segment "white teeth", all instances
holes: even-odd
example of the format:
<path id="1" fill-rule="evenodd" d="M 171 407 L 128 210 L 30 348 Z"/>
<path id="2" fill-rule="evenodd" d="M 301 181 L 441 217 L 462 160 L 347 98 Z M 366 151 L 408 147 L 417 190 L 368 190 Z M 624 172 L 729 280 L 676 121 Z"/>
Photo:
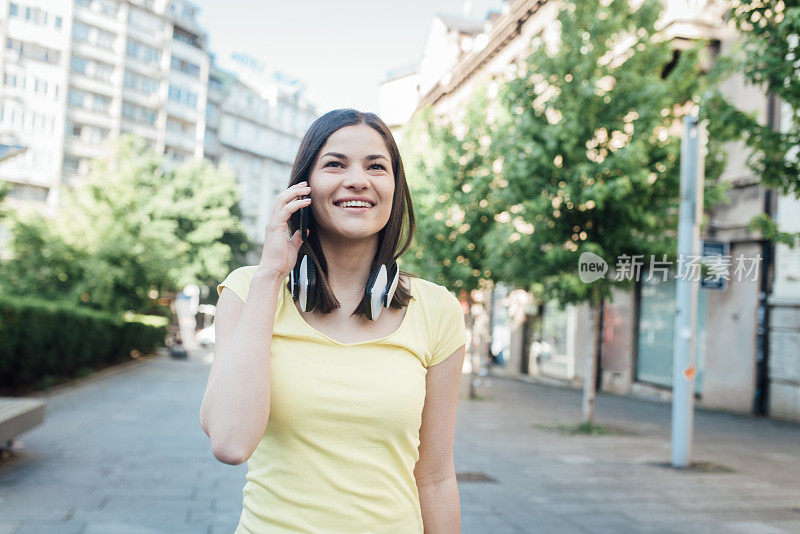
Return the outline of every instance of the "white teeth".
<path id="1" fill-rule="evenodd" d="M 370 203 L 363 201 L 345 201 L 337 204 L 338 206 L 343 207 L 366 207 L 368 208 L 372 206 Z"/>

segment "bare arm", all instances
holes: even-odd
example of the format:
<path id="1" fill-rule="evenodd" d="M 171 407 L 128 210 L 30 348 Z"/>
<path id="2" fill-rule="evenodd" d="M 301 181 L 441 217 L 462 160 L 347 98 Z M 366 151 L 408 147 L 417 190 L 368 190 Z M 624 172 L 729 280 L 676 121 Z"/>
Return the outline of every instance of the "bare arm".
<path id="1" fill-rule="evenodd" d="M 265 429 L 269 414 L 270 388 L 270 348 L 279 291 L 282 281 L 269 273 L 255 272 L 246 302 L 242 302 L 230 288 L 223 288 L 217 307 L 214 356 L 204 397 L 200 410 L 201 425 L 210 438 L 213 454 L 223 463 L 237 465 L 247 460 L 255 449 Z"/>
<path id="2" fill-rule="evenodd" d="M 218 302 L 215 323 L 215 344 L 214 357 L 199 415 L 200 424 L 210 439 L 214 456 L 223 463 L 237 465 L 246 461 L 256 448 L 265 430 L 269 415 L 270 401 L 270 350 L 278 297 L 282 282 L 295 264 L 302 241 L 299 230 L 287 241 L 288 221 L 292 213 L 301 207 L 309 205 L 310 200 L 298 198 L 311 192 L 309 187 L 302 182 L 289 187 L 276 198 L 266 232 L 260 265 L 253 276 L 246 301 L 242 302 L 230 288 L 223 288 Z"/>
<path id="3" fill-rule="evenodd" d="M 414 473 L 419 494 L 425 534 L 456 534 L 460 532 L 460 505 L 453 458 L 453 445 L 456 409 L 465 350 L 463 345 L 442 362 L 428 368 L 426 376 L 426 396 L 422 414 L 420 433 L 419 459 L 415 467 Z"/>

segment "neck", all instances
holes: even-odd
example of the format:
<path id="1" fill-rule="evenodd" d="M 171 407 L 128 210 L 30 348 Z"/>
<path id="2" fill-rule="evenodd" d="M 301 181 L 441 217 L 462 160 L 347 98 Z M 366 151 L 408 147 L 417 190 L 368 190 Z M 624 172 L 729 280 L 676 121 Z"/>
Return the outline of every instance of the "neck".
<path id="1" fill-rule="evenodd" d="M 377 235 L 362 239 L 352 240 L 334 240 L 326 239 L 320 234 L 320 245 L 324 253 L 327 264 L 327 276 L 332 289 L 339 300 L 360 299 L 369 276 L 372 260 L 377 250 L 378 240 Z"/>

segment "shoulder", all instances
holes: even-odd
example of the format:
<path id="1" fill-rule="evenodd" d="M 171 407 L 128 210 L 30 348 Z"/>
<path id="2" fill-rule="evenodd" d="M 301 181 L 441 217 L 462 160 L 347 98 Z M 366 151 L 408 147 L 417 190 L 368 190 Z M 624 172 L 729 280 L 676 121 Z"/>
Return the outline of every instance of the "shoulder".
<path id="1" fill-rule="evenodd" d="M 430 367 L 443 361 L 461 346 L 465 344 L 467 339 L 464 312 L 461 302 L 447 287 L 422 279 L 416 279 L 415 281 L 423 306 L 426 310 L 428 330 L 430 341 L 431 352 L 426 367 Z"/>
<path id="2" fill-rule="evenodd" d="M 246 301 L 252 279 L 259 265 L 246 265 L 233 270 L 227 276 L 217 287 L 217 292 L 220 296 L 223 287 L 228 287 L 244 302 Z M 279 295 L 281 297 L 282 291 Z"/>
<path id="3" fill-rule="evenodd" d="M 444 293 L 452 294 L 449 289 L 444 286 L 424 279 L 419 277 L 413 277 L 414 283 L 419 290 L 427 294 L 431 294 L 440 295 Z"/>
<path id="4" fill-rule="evenodd" d="M 459 302 L 455 295 L 446 287 L 418 277 L 412 277 L 415 290 L 414 295 L 427 307 L 432 308 L 438 312 L 444 307 L 453 306 L 454 302 Z"/>

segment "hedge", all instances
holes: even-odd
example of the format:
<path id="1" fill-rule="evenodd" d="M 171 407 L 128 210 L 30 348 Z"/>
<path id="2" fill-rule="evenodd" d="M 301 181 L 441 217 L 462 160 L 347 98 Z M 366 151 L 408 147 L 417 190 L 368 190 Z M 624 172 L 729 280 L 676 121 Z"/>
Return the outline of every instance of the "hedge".
<path id="1" fill-rule="evenodd" d="M 103 367 L 129 359 L 134 351 L 147 353 L 164 344 L 167 330 L 167 319 L 158 317 L 129 316 L 122 318 L 111 314 L 77 307 L 73 304 L 45 301 L 21 297 L 0 295 L 0 386 L 15 388 L 29 386 L 50 377 L 71 377 L 90 368 Z"/>

